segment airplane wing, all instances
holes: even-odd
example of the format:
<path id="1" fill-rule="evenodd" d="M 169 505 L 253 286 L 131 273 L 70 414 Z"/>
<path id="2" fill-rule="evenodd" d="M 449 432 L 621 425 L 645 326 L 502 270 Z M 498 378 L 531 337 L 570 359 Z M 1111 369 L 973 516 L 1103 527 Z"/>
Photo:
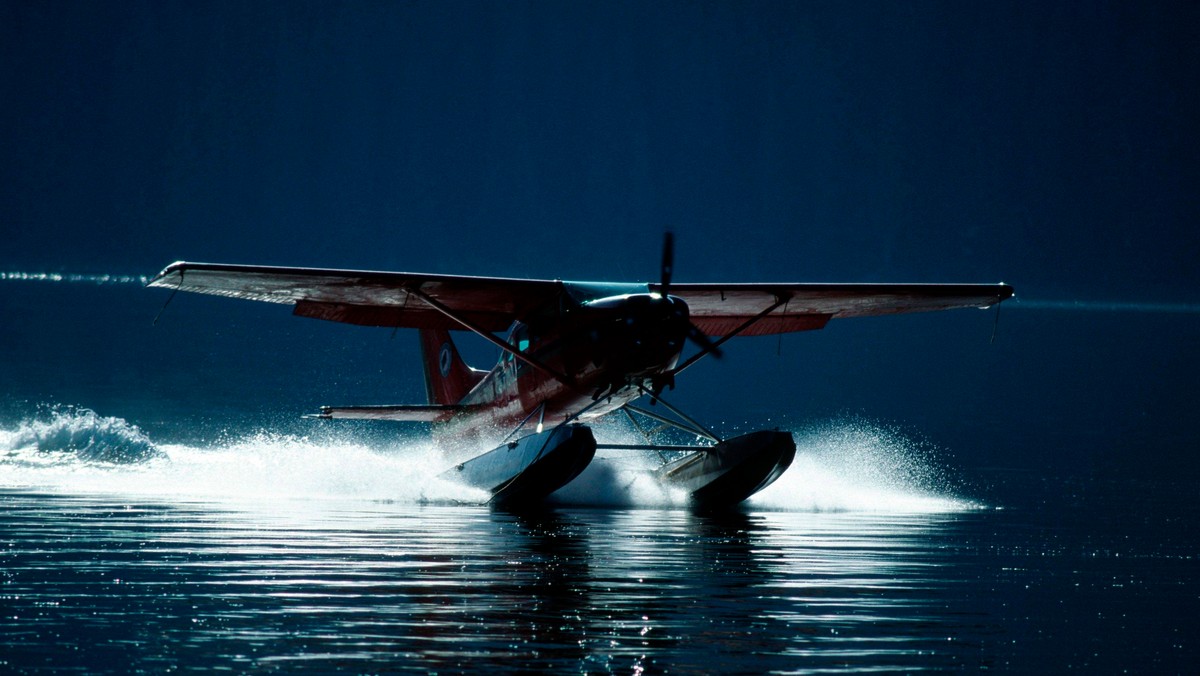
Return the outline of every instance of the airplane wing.
<path id="1" fill-rule="evenodd" d="M 773 306 L 777 307 L 737 333 L 743 336 L 766 335 L 823 328 L 830 319 L 920 312 L 972 307 L 981 308 L 988 307 L 1011 297 L 1014 293 L 1011 286 L 1003 284 L 698 284 L 677 283 L 670 286 L 669 293 L 682 299 L 689 305 L 692 323 L 708 336 L 726 336 Z M 650 290 L 657 291 L 661 285 L 651 283 Z"/>
<path id="2" fill-rule="evenodd" d="M 554 300 L 564 291 L 559 281 L 366 271 L 176 262 L 166 268 L 149 282 L 149 286 L 265 302 L 293 304 L 295 315 L 369 326 L 459 329 L 463 327 L 432 307 L 419 296 L 427 296 L 486 331 L 502 331 L 528 312 Z"/>
<path id="3" fill-rule="evenodd" d="M 512 322 L 567 295 L 577 300 L 614 294 L 661 291 L 660 284 L 615 284 L 408 273 L 176 262 L 151 279 L 149 286 L 259 301 L 294 305 L 295 315 L 369 326 L 462 329 L 462 325 L 434 308 L 426 299 L 430 299 L 486 332 L 505 331 Z M 679 283 L 670 285 L 669 293 L 688 302 L 693 324 L 708 336 L 765 335 L 823 328 L 830 319 L 989 306 L 1013 296 L 1013 287 L 1003 284 L 709 284 Z"/>

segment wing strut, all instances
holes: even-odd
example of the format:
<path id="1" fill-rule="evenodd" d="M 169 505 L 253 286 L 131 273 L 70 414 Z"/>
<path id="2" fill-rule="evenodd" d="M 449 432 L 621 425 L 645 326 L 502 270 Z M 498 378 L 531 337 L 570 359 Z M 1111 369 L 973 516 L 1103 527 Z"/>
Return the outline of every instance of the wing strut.
<path id="1" fill-rule="evenodd" d="M 152 322 L 152 326 L 157 326 L 157 324 L 162 315 L 177 293 L 183 284 L 183 271 L 181 270 L 179 274 L 179 282 L 171 292 L 157 314 Z"/>
<path id="2" fill-rule="evenodd" d="M 682 364 L 678 366 L 670 372 L 671 376 L 678 374 L 704 357 L 715 352 L 723 343 L 736 336 L 764 318 L 772 312 L 789 301 L 791 297 L 790 293 L 776 294 L 776 302 L 754 316 L 749 318 L 730 333 L 713 342 L 700 351 L 693 355 Z"/>
<path id="3" fill-rule="evenodd" d="M 542 372 L 569 387 L 574 387 L 574 382 L 566 376 L 552 369 L 533 357 L 516 349 L 512 346 L 468 320 L 458 315 L 452 310 L 419 289 L 414 287 L 405 289 L 411 294 L 416 296 L 437 311 L 510 354 L 515 358 Z"/>
<path id="4" fill-rule="evenodd" d="M 722 439 L 701 425 L 696 421 L 643 386 L 639 384 L 638 389 L 645 395 L 651 397 L 652 401 L 656 401 L 662 405 L 690 426 L 690 430 L 678 422 L 638 407 L 628 404 L 625 407 L 644 416 L 675 427 L 689 431 L 706 438 L 716 443 L 721 443 Z"/>

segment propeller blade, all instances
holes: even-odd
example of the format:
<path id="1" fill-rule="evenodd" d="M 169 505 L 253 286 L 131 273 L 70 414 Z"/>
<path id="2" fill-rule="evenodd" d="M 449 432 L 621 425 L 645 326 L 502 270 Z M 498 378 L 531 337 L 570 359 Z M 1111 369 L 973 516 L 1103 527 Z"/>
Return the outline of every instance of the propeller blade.
<path id="1" fill-rule="evenodd" d="M 715 358 L 720 360 L 723 356 L 723 352 L 719 346 L 693 324 L 691 324 L 688 334 L 688 338 L 694 342 L 699 347 L 703 353 L 711 354 Z"/>
<path id="2" fill-rule="evenodd" d="M 661 268 L 661 295 L 665 296 L 669 295 L 669 289 L 673 273 L 674 243 L 673 233 L 669 231 L 664 233 L 664 240 L 662 261 Z"/>

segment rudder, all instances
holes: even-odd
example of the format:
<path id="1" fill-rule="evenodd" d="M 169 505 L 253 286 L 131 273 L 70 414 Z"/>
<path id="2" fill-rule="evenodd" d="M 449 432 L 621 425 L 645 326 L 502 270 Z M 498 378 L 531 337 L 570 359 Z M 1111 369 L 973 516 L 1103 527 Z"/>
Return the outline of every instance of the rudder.
<path id="1" fill-rule="evenodd" d="M 451 405 L 459 403 L 466 394 L 481 381 L 486 372 L 470 368 L 462 359 L 451 337 L 450 332 L 444 329 L 419 329 L 428 401 L 430 404 Z"/>

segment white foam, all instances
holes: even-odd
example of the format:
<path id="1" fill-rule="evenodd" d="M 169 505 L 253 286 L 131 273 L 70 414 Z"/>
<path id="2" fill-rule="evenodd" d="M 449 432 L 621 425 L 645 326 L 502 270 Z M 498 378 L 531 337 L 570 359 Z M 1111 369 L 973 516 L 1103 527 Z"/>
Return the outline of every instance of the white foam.
<path id="1" fill-rule="evenodd" d="M 103 417 L 88 409 L 55 407 L 46 409 L 41 417 L 23 422 L 12 431 L 0 431 L 0 450 L 15 451 L 25 449 L 40 452 L 42 460 L 123 463 L 150 459 L 161 453 L 139 428 L 119 418 Z"/>
<path id="2" fill-rule="evenodd" d="M 786 511 L 832 511 L 922 513 L 954 512 L 977 508 L 971 501 L 956 497 L 943 469 L 938 465 L 933 448 L 885 425 L 857 418 L 842 418 L 795 431 L 798 454 L 789 470 L 774 483 L 749 500 L 753 508 Z"/>
<path id="3" fill-rule="evenodd" d="M 574 480 L 551 495 L 551 501 L 557 504 L 614 507 L 672 507 L 686 505 L 686 495 L 683 491 L 670 489 L 662 485 L 651 473 L 659 464 L 647 456 L 632 456 L 621 458 L 608 458 L 598 457 Z"/>
<path id="4" fill-rule="evenodd" d="M 124 420 L 100 416 L 86 409 L 52 409 L 9 430 L 0 430 L 0 487 L 72 492 L 134 494 L 239 501 L 291 499 L 339 499 L 482 504 L 488 500 L 485 492 L 437 478 L 450 462 L 430 441 L 403 441 L 391 448 L 373 448 L 351 438 L 314 440 L 307 437 L 256 432 L 203 447 L 175 444 L 155 444 L 144 432 Z M 796 430 L 798 452 L 792 467 L 775 483 L 749 500 L 749 509 L 783 511 L 948 512 L 974 508 L 971 502 L 955 497 L 929 448 L 896 430 L 860 419 L 842 419 Z M 552 496 L 551 503 L 563 505 L 658 508 L 685 507 L 686 495 L 658 484 L 651 472 L 661 461 L 651 453 L 631 453 L 612 457 L 599 456 L 579 477 Z M 597 430 L 601 440 L 618 443 L 637 443 L 631 430 L 605 424 Z"/>
<path id="5" fill-rule="evenodd" d="M 0 431 L 0 485 L 13 488 L 244 500 L 287 498 L 345 498 L 415 502 L 485 502 L 486 493 L 437 478 L 447 463 L 430 444 L 409 443 L 393 449 L 372 449 L 352 441 L 314 442 L 304 437 L 257 433 L 204 448 L 170 444 L 155 445 L 136 427 L 118 418 L 105 418 L 86 410 L 54 410 L 47 420 L 24 421 L 14 430 Z"/>

